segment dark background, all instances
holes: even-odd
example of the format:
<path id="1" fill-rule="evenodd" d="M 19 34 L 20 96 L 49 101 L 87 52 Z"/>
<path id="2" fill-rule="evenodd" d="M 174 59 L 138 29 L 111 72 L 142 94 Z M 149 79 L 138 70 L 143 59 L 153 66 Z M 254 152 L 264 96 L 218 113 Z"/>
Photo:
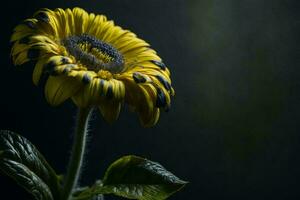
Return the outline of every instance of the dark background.
<path id="1" fill-rule="evenodd" d="M 120 156 L 128 154 L 137 154 L 159 162 L 178 176 L 190 182 L 183 190 L 169 198 L 173 200 L 224 199 L 297 199 L 300 195 L 299 183 L 300 173 L 300 136 L 298 123 L 300 118 L 299 44 L 299 7 L 296 0 L 194 0 L 171 0 L 167 1 L 155 0 L 142 1 L 134 0 L 104 0 L 60 1 L 56 0 L 38 1 L 7 1 L 1 12 L 1 50 L 0 109 L 1 115 L 0 128 L 16 131 L 31 140 L 46 157 L 59 173 L 64 173 L 69 155 L 76 107 L 70 101 L 56 108 L 50 107 L 45 100 L 42 87 L 35 87 L 31 80 L 33 64 L 27 64 L 17 68 L 11 63 L 9 38 L 14 27 L 22 20 L 31 16 L 37 10 L 42 7 L 54 8 L 59 7 L 65 8 L 79 6 L 90 12 L 105 14 L 117 24 L 134 32 L 140 37 L 151 43 L 170 68 L 176 94 L 172 102 L 172 110 L 168 113 L 163 113 L 157 126 L 146 130 L 140 126 L 136 114 L 128 112 L 126 108 L 122 110 L 119 120 L 111 126 L 105 123 L 98 112 L 94 114 L 89 141 L 88 155 L 81 180 L 82 184 L 91 184 L 97 178 L 101 178 L 107 166 Z M 8 178 L 0 175 L 1 199 L 31 199 L 31 197 Z M 108 200 L 120 198 L 107 196 Z"/>

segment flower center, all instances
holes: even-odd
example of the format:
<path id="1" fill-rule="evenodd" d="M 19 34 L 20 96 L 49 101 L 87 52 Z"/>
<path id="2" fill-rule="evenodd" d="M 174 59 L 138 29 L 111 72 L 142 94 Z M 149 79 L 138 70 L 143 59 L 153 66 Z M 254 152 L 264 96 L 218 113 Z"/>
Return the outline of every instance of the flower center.
<path id="1" fill-rule="evenodd" d="M 123 57 L 118 50 L 109 44 L 102 41 L 93 36 L 87 34 L 83 34 L 78 36 L 74 35 L 67 38 L 62 41 L 63 44 L 71 55 L 75 57 L 78 61 L 84 65 L 90 70 L 97 72 L 100 70 L 106 70 L 112 73 L 118 73 L 122 71 L 124 65 L 124 61 Z"/>

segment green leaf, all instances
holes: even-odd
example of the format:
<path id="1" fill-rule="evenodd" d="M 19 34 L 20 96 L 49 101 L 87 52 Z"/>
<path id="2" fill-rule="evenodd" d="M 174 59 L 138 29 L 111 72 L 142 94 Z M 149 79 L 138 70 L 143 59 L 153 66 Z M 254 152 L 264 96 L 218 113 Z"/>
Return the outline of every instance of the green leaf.
<path id="1" fill-rule="evenodd" d="M 95 184 L 95 185 L 80 194 L 76 199 L 89 199 L 92 195 L 99 194 L 113 194 L 124 197 L 129 199 L 148 200 L 162 200 L 166 199 L 171 195 L 181 189 L 187 182 L 181 180 L 170 172 L 158 163 L 139 157 L 130 155 L 121 158 L 116 161 L 110 166 L 106 172 L 102 183 Z"/>
<path id="2" fill-rule="evenodd" d="M 23 187 L 35 197 L 35 199 L 40 200 L 53 200 L 53 197 L 51 192 L 48 186 L 34 173 L 24 165 L 20 163 L 10 160 L 4 158 L 4 159 L 1 160 L 1 170 L 2 170 L 8 175 L 14 179 L 17 183 Z"/>
<path id="3" fill-rule="evenodd" d="M 28 192 L 32 193 L 36 199 L 41 200 L 48 200 L 57 199 L 59 192 L 59 185 L 57 175 L 44 158 L 39 152 L 28 140 L 21 136 L 17 134 L 10 131 L 2 130 L 0 132 L 0 170 L 15 180 L 20 185 L 25 188 Z"/>

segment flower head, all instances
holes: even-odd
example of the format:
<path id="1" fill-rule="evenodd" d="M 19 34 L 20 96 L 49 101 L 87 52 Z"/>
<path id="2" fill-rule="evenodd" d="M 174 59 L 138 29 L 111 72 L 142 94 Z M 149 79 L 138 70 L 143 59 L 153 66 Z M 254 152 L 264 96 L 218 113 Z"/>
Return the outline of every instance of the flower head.
<path id="1" fill-rule="evenodd" d="M 171 85 L 170 72 L 155 51 L 151 49 L 149 44 L 130 31 L 115 25 L 103 15 L 90 14 L 80 8 L 68 9 L 63 10 L 59 8 L 55 10 L 43 9 L 35 13 L 33 17 L 25 20 L 15 28 L 11 40 L 13 44 L 11 54 L 15 65 L 20 65 L 31 60 L 36 62 L 33 74 L 33 82 L 37 85 L 42 75 L 48 77 L 45 86 L 45 95 L 48 102 L 55 106 L 71 98 L 78 107 L 98 106 L 106 121 L 111 122 L 117 119 L 120 111 L 121 105 L 125 100 L 132 110 L 138 113 L 141 123 L 145 126 L 152 126 L 157 122 L 161 109 L 168 110 L 170 106 L 170 97 L 175 93 Z"/>

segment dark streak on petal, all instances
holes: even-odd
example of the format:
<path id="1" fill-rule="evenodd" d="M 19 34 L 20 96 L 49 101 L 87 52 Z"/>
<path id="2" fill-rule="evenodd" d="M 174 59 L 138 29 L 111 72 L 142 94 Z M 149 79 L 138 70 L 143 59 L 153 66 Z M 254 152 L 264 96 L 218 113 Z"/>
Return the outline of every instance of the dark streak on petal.
<path id="1" fill-rule="evenodd" d="M 111 85 L 109 85 L 107 89 L 106 96 L 109 100 L 110 99 L 113 97 L 113 90 Z"/>
<path id="2" fill-rule="evenodd" d="M 163 62 L 152 60 L 152 64 L 153 63 L 158 66 L 163 70 L 167 69 L 166 68 L 165 64 Z"/>
<path id="3" fill-rule="evenodd" d="M 146 78 L 141 75 L 140 73 L 134 72 L 132 76 L 133 76 L 134 81 L 137 83 L 145 83 L 146 82 Z"/>
<path id="4" fill-rule="evenodd" d="M 36 28 L 34 23 L 31 21 L 25 21 L 22 23 L 31 29 L 35 29 Z"/>
<path id="5" fill-rule="evenodd" d="M 48 23 L 50 20 L 48 16 L 45 12 L 39 12 L 35 17 L 36 19 L 43 22 Z"/>
<path id="6" fill-rule="evenodd" d="M 61 63 L 64 64 L 69 64 L 70 62 L 68 58 L 64 57 L 61 58 Z"/>
<path id="7" fill-rule="evenodd" d="M 64 74 L 68 74 L 71 70 L 71 68 L 69 67 L 65 67 L 63 71 Z"/>
<path id="8" fill-rule="evenodd" d="M 99 91 L 102 93 L 99 95 L 104 96 L 103 90 L 104 86 L 104 80 L 101 79 L 100 82 L 100 86 Z"/>
<path id="9" fill-rule="evenodd" d="M 27 58 L 32 59 L 37 59 L 39 57 L 40 53 L 39 49 L 32 49 L 32 48 L 28 50 L 27 54 Z"/>
<path id="10" fill-rule="evenodd" d="M 46 70 L 51 69 L 53 69 L 56 65 L 55 61 L 51 60 L 53 61 L 51 61 L 44 65 L 44 69 Z"/>
<path id="11" fill-rule="evenodd" d="M 30 36 L 25 36 L 27 37 L 23 37 L 23 38 L 19 40 L 19 44 L 29 44 L 30 40 L 30 37 L 29 39 Z"/>
<path id="12" fill-rule="evenodd" d="M 82 77 L 82 82 L 86 84 L 90 83 L 92 79 L 88 74 L 84 74 L 83 79 Z"/>
<path id="13" fill-rule="evenodd" d="M 48 63 L 44 65 L 44 72 L 51 75 L 55 75 L 56 74 L 55 70 L 56 64 L 54 61 L 52 61 L 48 62 Z"/>
<path id="14" fill-rule="evenodd" d="M 159 75 L 156 75 L 156 78 L 162 83 L 166 90 L 171 91 L 171 86 L 169 82 L 163 77 Z"/>
<path id="15" fill-rule="evenodd" d="M 73 64 L 70 64 L 66 66 L 63 71 L 64 74 L 68 74 L 74 66 Z"/>
<path id="16" fill-rule="evenodd" d="M 166 98 L 164 92 L 159 88 L 155 88 L 157 89 L 157 93 L 156 106 L 160 108 L 161 107 L 165 107 L 167 103 Z"/>

